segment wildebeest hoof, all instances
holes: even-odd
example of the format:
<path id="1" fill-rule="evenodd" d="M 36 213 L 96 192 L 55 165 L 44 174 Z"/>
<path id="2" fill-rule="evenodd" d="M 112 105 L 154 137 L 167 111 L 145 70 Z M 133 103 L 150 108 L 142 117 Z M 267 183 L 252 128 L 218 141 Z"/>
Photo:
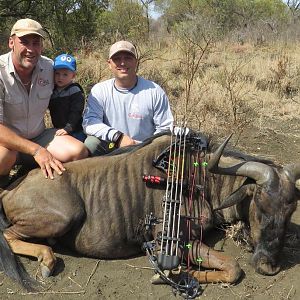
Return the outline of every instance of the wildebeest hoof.
<path id="1" fill-rule="evenodd" d="M 161 284 L 165 284 L 166 282 L 161 278 L 159 274 L 155 274 L 155 276 L 154 274 L 150 281 L 151 283 L 156 285 Z M 170 271 L 169 270 L 165 270 L 164 273 L 166 277 L 169 277 L 170 273 Z"/>
<path id="2" fill-rule="evenodd" d="M 47 278 L 48 277 L 52 274 L 52 270 L 50 270 L 47 266 L 42 263 L 41 263 L 40 267 L 41 273 L 43 278 Z"/>

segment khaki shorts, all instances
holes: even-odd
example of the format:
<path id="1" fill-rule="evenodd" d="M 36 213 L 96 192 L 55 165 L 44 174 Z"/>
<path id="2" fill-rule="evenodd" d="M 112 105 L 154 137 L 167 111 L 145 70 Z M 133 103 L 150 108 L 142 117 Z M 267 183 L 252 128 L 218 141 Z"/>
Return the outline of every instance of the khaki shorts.
<path id="1" fill-rule="evenodd" d="M 43 133 L 36 137 L 30 140 L 33 142 L 38 144 L 43 147 L 47 147 L 49 144 L 54 138 L 57 129 L 53 128 L 47 128 Z M 19 165 L 25 165 L 29 167 L 36 167 L 37 165 L 33 157 L 30 155 L 22 153 L 19 153 L 18 156 L 16 164 Z"/>

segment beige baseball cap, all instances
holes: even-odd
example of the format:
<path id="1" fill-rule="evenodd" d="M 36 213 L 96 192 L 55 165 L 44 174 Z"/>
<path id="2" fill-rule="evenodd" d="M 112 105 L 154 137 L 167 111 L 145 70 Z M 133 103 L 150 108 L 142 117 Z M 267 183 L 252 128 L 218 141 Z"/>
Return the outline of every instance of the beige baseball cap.
<path id="1" fill-rule="evenodd" d="M 115 43 L 111 46 L 109 53 L 109 58 L 110 58 L 117 53 L 123 51 L 131 53 L 136 58 L 137 58 L 137 54 L 135 46 L 131 43 L 127 41 L 119 41 Z"/>
<path id="2" fill-rule="evenodd" d="M 41 25 L 41 24 L 34 20 L 27 18 L 25 19 L 21 19 L 16 22 L 12 28 L 11 32 L 11 36 L 15 35 L 19 37 L 20 37 L 31 34 L 36 34 L 44 38 L 45 38 L 45 33 Z"/>

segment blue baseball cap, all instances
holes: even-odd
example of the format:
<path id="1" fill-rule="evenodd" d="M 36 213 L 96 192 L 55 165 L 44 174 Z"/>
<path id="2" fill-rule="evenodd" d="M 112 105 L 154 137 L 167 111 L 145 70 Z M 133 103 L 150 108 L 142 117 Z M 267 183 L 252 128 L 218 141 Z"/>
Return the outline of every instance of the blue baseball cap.
<path id="1" fill-rule="evenodd" d="M 58 56 L 54 59 L 54 64 L 53 66 L 54 70 L 59 69 L 68 69 L 74 72 L 75 70 L 76 72 L 76 60 L 72 55 L 66 54 L 62 54 Z"/>

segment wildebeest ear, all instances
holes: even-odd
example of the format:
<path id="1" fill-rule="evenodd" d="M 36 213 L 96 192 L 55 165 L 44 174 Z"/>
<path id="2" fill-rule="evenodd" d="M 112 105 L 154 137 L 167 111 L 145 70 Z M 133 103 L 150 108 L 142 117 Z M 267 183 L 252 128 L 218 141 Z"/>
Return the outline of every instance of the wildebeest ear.
<path id="1" fill-rule="evenodd" d="M 297 181 L 296 179 L 295 186 L 300 192 L 300 179 L 298 179 Z"/>

